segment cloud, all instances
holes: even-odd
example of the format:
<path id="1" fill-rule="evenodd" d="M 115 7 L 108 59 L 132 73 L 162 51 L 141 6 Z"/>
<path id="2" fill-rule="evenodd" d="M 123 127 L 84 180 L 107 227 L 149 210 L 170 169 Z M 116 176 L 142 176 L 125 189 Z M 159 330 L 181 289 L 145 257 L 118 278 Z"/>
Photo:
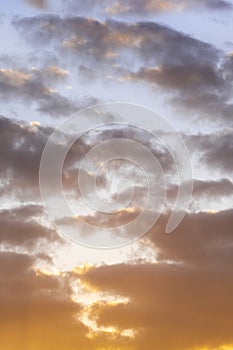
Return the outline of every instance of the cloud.
<path id="1" fill-rule="evenodd" d="M 163 25 L 151 22 L 141 22 L 132 24 L 124 22 L 109 20 L 102 22 L 92 19 L 80 17 L 68 17 L 64 18 L 56 15 L 46 15 L 27 18 L 22 18 L 14 21 L 14 25 L 19 32 L 24 33 L 25 37 L 31 44 L 36 46 L 45 45 L 53 45 L 60 44 L 60 48 L 65 47 L 64 53 L 68 52 L 78 50 L 80 55 L 90 55 L 89 60 L 93 55 L 95 59 L 106 57 L 106 53 L 110 51 L 117 52 L 123 49 L 138 55 L 144 62 L 153 63 L 165 63 L 167 62 L 178 63 L 189 59 L 190 63 L 198 62 L 201 54 L 203 65 L 213 61 L 218 57 L 219 52 L 209 44 L 200 41 Z M 58 30 L 62 26 L 64 30 Z"/>
<path id="2" fill-rule="evenodd" d="M 0 220 L 1 224 L 0 233 L 0 240 L 2 245 L 13 248 L 24 248 L 32 250 L 33 249 L 38 251 L 41 246 L 49 244 L 47 242 L 54 243 L 61 243 L 62 241 L 56 231 L 48 227 L 42 225 L 40 222 L 41 216 L 42 218 L 44 214 L 44 210 L 42 206 L 31 204 L 33 205 L 24 205 L 13 209 L 5 210 L 0 210 Z"/>
<path id="3" fill-rule="evenodd" d="M 163 235 L 163 226 L 166 221 L 166 215 L 162 218 L 155 230 L 151 232 L 151 239 L 159 253 L 161 260 L 167 259 L 196 267 L 205 264 L 206 268 L 223 270 L 227 273 L 228 268 L 231 270 L 232 262 L 231 252 L 232 248 L 232 237 L 231 233 L 232 217 L 232 209 L 222 211 L 211 211 L 186 214 L 184 220 L 171 236 Z"/>
<path id="4" fill-rule="evenodd" d="M 1 148 L 0 153 L 1 164 L 0 171 L 2 179 L 1 194 L 6 198 L 12 197 L 32 202 L 36 200 L 40 202 L 39 181 L 39 168 L 42 153 L 53 128 L 37 125 L 32 125 L 2 117 L 0 121 Z M 100 130 L 96 133 L 90 133 L 74 144 L 68 153 L 63 168 L 63 179 L 64 189 L 69 196 L 77 201 L 81 195 L 77 187 L 77 177 L 81 159 L 93 147 L 101 142 L 114 138 L 128 138 L 140 143 L 152 152 L 161 164 L 168 184 L 168 199 L 167 206 L 171 205 L 170 200 L 174 200 L 177 192 L 176 183 L 176 172 L 174 164 L 165 147 L 161 146 L 157 141 L 142 132 L 138 132 L 135 128 L 121 129 L 111 128 L 106 130 Z M 214 139 L 212 135 L 193 135 L 185 136 L 186 143 L 192 151 L 192 159 L 198 158 L 203 169 L 218 169 L 219 173 L 226 177 L 231 170 L 231 134 L 223 134 Z M 117 161 L 102 169 L 101 173 L 97 177 L 97 184 L 102 196 L 109 199 L 109 194 L 112 190 L 112 181 L 118 181 L 123 178 L 134 178 L 134 192 L 130 207 L 135 208 L 135 215 L 144 207 L 147 190 L 144 177 L 137 168 L 127 163 Z M 232 194 L 232 188 L 230 180 L 226 179 L 219 182 L 204 181 L 195 181 L 194 192 L 195 205 L 199 208 L 203 200 L 225 199 Z M 104 225 L 111 226 L 116 217 L 109 215 L 105 217 L 91 215 L 90 220 L 99 221 Z M 129 187 L 121 191 L 121 199 L 128 201 Z M 127 222 L 128 212 L 124 217 L 120 214 L 119 219 L 115 224 L 122 221 Z M 158 197 L 157 186 L 152 190 L 154 196 Z M 61 135 L 61 139 L 66 139 L 67 135 Z M 51 179 L 51 189 L 54 183 Z M 62 147 L 58 143 L 55 147 Z"/>
<path id="5" fill-rule="evenodd" d="M 95 333 L 91 333 L 89 326 L 84 324 L 81 316 L 84 310 L 84 305 L 78 301 L 76 293 L 73 289 L 74 278 L 70 272 L 54 274 L 52 272 L 40 270 L 37 266 L 37 262 L 36 257 L 28 254 L 22 254 L 6 251 L 0 251 L 0 305 L 1 309 L 0 320 L 0 327 L 1 345 L 5 348 L 9 348 L 23 350 L 25 346 L 33 344 L 33 349 L 37 350 L 47 347 L 51 347 L 55 350 L 59 350 L 64 348 L 90 350 L 109 348 L 113 346 L 124 350 L 128 350 L 128 340 L 120 335 L 116 338 L 109 337 L 109 333 L 99 332 Z M 74 282 L 78 282 L 77 274 Z"/>
<path id="6" fill-rule="evenodd" d="M 1 190 L 4 194 L 10 193 L 7 191 L 11 190 L 11 185 L 16 191 L 16 193 L 21 190 L 24 194 L 25 197 L 27 193 L 33 190 L 35 196 L 35 190 L 38 190 L 38 177 L 40 160 L 43 149 L 47 141 L 48 136 L 51 131 L 49 128 L 44 128 L 34 127 L 18 121 L 11 120 L 1 116 L 0 122 L 1 146 L 0 154 L 1 164 L 0 171 L 3 182 Z"/>
<path id="7" fill-rule="evenodd" d="M 91 317 L 96 319 L 99 326 L 114 327 L 120 332 L 126 329 L 136 330 L 135 336 L 126 341 L 130 349 L 140 349 L 145 342 L 148 348 L 175 349 L 217 348 L 223 345 L 232 343 L 231 320 L 231 298 L 233 286 L 230 277 L 232 273 L 232 256 L 231 252 L 232 240 L 231 230 L 232 224 L 232 210 L 215 214 L 201 213 L 189 215 L 173 235 L 163 235 L 158 229 L 150 234 L 150 239 L 158 256 L 159 264 L 143 263 L 93 267 L 81 274 L 74 272 L 58 276 L 46 274 L 35 269 L 36 259 L 30 255 L 5 252 L 0 252 L 0 278 L 5 282 L 1 284 L 0 292 L 2 304 L 0 321 L 3 325 L 1 337 L 2 345 L 16 347 L 16 340 L 21 343 L 33 341 L 36 349 L 47 344 L 52 344 L 56 350 L 61 346 L 78 346 L 84 349 L 94 349 L 98 346 L 120 346 L 122 339 L 114 339 L 102 334 L 93 339 L 86 337 L 87 329 L 78 319 L 82 307 L 71 299 L 72 293 L 70 282 L 80 279 L 96 292 L 120 295 L 129 299 L 129 303 L 95 303 L 90 307 Z M 33 216 L 40 212 L 40 207 L 25 207 L 17 209 L 15 215 Z M 14 329 L 14 339 L 8 336 Z M 41 338 L 41 331 L 48 335 Z M 26 308 L 30 308 L 30 313 L 25 313 Z M 29 324 L 25 335 L 25 324 Z M 173 264 L 166 262 L 173 260 Z"/>
<path id="8" fill-rule="evenodd" d="M 52 66 L 45 66 L 40 69 L 38 69 L 34 67 L 31 68 L 32 75 L 36 77 L 37 79 L 47 83 L 50 84 L 56 84 L 66 80 L 69 76 L 69 71 L 63 68 L 61 68 L 55 65 L 50 65 Z"/>
<path id="9" fill-rule="evenodd" d="M 190 205 L 189 210 L 193 211 L 200 210 L 200 206 L 202 207 L 204 201 L 204 206 L 208 205 L 208 207 L 210 202 L 212 207 L 217 206 L 225 199 L 229 201 L 233 195 L 233 182 L 226 178 L 218 180 L 200 180 L 194 179 L 193 184 L 192 201 Z M 174 204 L 178 194 L 179 187 L 175 184 L 171 184 L 168 188 L 167 197 L 168 203 L 172 202 L 174 206 Z M 171 204 L 168 206 L 171 207 Z"/>
<path id="10" fill-rule="evenodd" d="M 45 0 L 25 0 L 27 4 L 28 3 L 30 5 L 35 6 L 39 8 L 44 8 L 46 6 L 46 2 L 48 1 Z"/>
<path id="11" fill-rule="evenodd" d="M 194 57 L 176 57 L 175 53 L 167 63 L 165 58 L 163 64 L 150 68 L 142 68 L 136 72 L 131 73 L 127 78 L 139 81 L 146 81 L 154 87 L 160 88 L 165 92 L 170 94 L 170 104 L 174 107 L 186 113 L 193 114 L 198 113 L 202 118 L 204 117 L 215 122 L 230 122 L 233 108 L 231 101 L 232 84 L 230 75 L 224 59 L 217 58 L 217 51 L 214 58 L 210 51 L 205 58 L 205 62 Z M 222 60 L 225 62 L 222 66 L 220 62 Z"/>
<path id="12" fill-rule="evenodd" d="M 110 290 L 130 298 L 131 304 L 115 306 L 103 306 L 96 309 L 99 314 L 99 324 L 123 328 L 139 329 L 140 333 L 132 342 L 134 349 L 140 349 L 146 342 L 148 350 L 157 347 L 161 349 L 195 349 L 204 347 L 208 349 L 217 348 L 225 344 L 232 344 L 232 340 L 230 316 L 232 310 L 228 310 L 231 303 L 232 284 L 229 280 L 229 276 L 223 275 L 216 271 L 203 268 L 203 271 L 162 264 L 149 266 L 145 265 L 124 265 L 100 267 L 88 273 L 87 280 L 91 281 L 93 285 L 101 290 Z"/>
<path id="13" fill-rule="evenodd" d="M 89 12 L 94 9 L 97 12 L 104 13 L 109 16 L 114 16 L 151 14 L 182 11 L 183 10 L 197 8 L 195 9 L 222 10 L 228 10 L 232 8 L 232 5 L 230 1 L 218 0 L 207 0 L 203 1 L 197 0 L 184 0 L 180 1 L 172 0 L 146 0 L 142 1 L 138 0 L 125 0 L 127 1 L 119 0 L 103 0 L 100 4 L 97 0 L 81 1 L 68 0 L 65 5 L 65 9 L 66 8 L 71 11 L 77 11 L 83 13 Z"/>
<path id="14" fill-rule="evenodd" d="M 207 134 L 188 135 L 184 136 L 187 142 L 188 148 L 198 155 L 199 165 L 206 167 L 207 170 L 212 169 L 216 171 L 222 176 L 226 176 L 228 175 L 231 179 L 232 163 L 232 155 L 233 150 L 232 139 L 232 133 L 230 128 L 226 128 L 226 129 L 215 133 Z"/>
<path id="15" fill-rule="evenodd" d="M 229 133 L 225 133 L 216 137 L 215 141 L 212 142 L 212 143 L 214 147 L 209 147 L 204 154 L 202 158 L 208 165 L 214 168 L 216 168 L 222 171 L 223 172 L 230 173 L 233 169 L 232 159 L 233 155 L 233 143 L 232 134 L 230 131 Z"/>
<path id="16" fill-rule="evenodd" d="M 209 89 L 215 89 L 219 87 L 223 83 L 223 79 L 217 73 L 214 66 L 210 64 L 204 64 L 196 62 L 191 63 L 187 62 L 183 62 L 183 64 L 172 65 L 172 64 L 150 69 L 145 69 L 143 68 L 135 74 L 135 77 L 158 85 L 166 89 L 176 90 L 181 91 L 187 91 L 187 89 L 192 93 L 193 89 L 202 89 L 207 87 Z"/>
<path id="17" fill-rule="evenodd" d="M 74 98 L 61 95 L 57 90 L 61 87 L 66 88 L 65 84 L 69 82 L 70 73 L 67 69 L 54 65 L 45 65 L 40 68 L 32 67 L 30 69 L 16 68 L 17 63 L 11 62 L 10 66 L 15 68 L 0 68 L 0 98 L 3 103 L 9 102 L 12 103 L 21 103 L 29 105 L 34 108 L 43 115 L 58 118 L 62 117 L 64 118 L 69 116 L 80 110 L 100 102 L 99 99 L 92 97 L 79 95 L 79 99 Z"/>
<path id="18" fill-rule="evenodd" d="M 51 345 L 56 350 L 66 346 L 70 347 L 74 345 L 87 349 L 89 341 L 85 336 L 87 330 L 85 326 L 79 322 L 76 316 L 81 311 L 81 305 L 72 301 L 72 291 L 66 281 L 66 277 L 49 275 L 39 272 L 35 268 L 36 261 L 35 257 L 25 254 L 19 254 L 11 252 L 0 252 L 0 304 L 1 308 L 0 325 L 1 345 L 5 348 L 16 348 L 23 349 L 26 344 L 32 344 L 35 350 Z M 11 336 L 13 331 L 14 337 Z"/>
<path id="19" fill-rule="evenodd" d="M 105 305 L 96 306 L 92 313 L 98 314 L 98 321 L 99 325 L 136 329 L 140 331 L 133 341 L 133 348 L 139 349 L 146 343 L 148 349 L 180 349 L 217 348 L 225 344 L 233 344 L 231 328 L 231 298 L 233 287 L 230 277 L 232 273 L 232 236 L 231 232 L 232 222 L 232 210 L 214 214 L 200 213 L 187 215 L 178 229 L 171 235 L 164 235 L 161 226 L 156 226 L 150 236 L 158 255 L 158 264 L 123 264 L 111 266 L 101 266 L 90 270 L 82 276 L 85 281 L 98 290 L 118 294 L 128 298 L 130 302 L 124 305 L 111 306 Z"/>
<path id="20" fill-rule="evenodd" d="M 36 258 L 30 255 L 26 254 L 19 254 L 14 252 L 6 251 L 1 251 L 0 255 L 1 267 L 1 282 L 5 281 L 3 284 L 1 283 L 1 302 L 3 305 L 3 301 L 7 302 L 12 301 L 17 302 L 24 302 L 31 298 L 36 290 L 42 292 L 51 289 L 55 290 L 58 286 L 58 281 L 55 277 L 49 278 L 43 275 L 37 276 L 35 270 L 34 272 L 33 267 L 36 262 Z M 17 286 L 17 280 L 18 282 L 18 289 Z"/>
<path id="21" fill-rule="evenodd" d="M 71 115 L 79 109 L 78 103 L 75 101 L 59 94 L 50 86 L 64 80 L 68 75 L 68 71 L 55 66 L 50 66 L 41 70 L 33 69 L 29 70 L 7 69 L 0 69 L 0 96 L 4 102 L 7 100 L 15 100 L 37 105 L 37 110 L 51 116 L 59 117 L 63 117 Z"/>
<path id="22" fill-rule="evenodd" d="M 1 159 L 0 173 L 2 180 L 0 188 L 1 194 L 6 197 L 11 195 L 20 198 L 24 201 L 28 200 L 29 201 L 40 200 L 39 183 L 39 170 L 41 158 L 44 148 L 53 129 L 54 128 L 43 126 L 18 121 L 14 119 L 9 119 L 2 116 L 0 119 L 0 161 Z M 81 160 L 90 147 L 83 138 L 73 145 L 68 154 L 65 161 L 64 171 L 77 169 L 76 162 Z M 64 139 L 68 136 L 63 134 L 60 137 Z M 56 147 L 63 147 L 60 145 L 56 145 Z"/>
<path id="23" fill-rule="evenodd" d="M 23 18 L 14 22 L 15 27 L 33 46 L 38 47 L 42 45 L 53 46 L 57 53 L 61 55 L 68 62 L 75 59 L 79 67 L 80 78 L 84 74 L 86 78 L 92 80 L 100 76 L 105 79 L 110 76 L 117 81 L 125 82 L 130 81 L 146 82 L 152 86 L 157 88 L 168 95 L 171 106 L 189 115 L 196 114 L 216 122 L 229 122 L 232 112 L 231 94 L 232 90 L 232 58 L 209 44 L 160 24 L 149 22 L 128 23 L 124 22 L 109 20 L 102 22 L 92 19 L 81 17 L 62 17 L 54 15 L 45 15 L 31 18 Z M 93 65 L 98 68 L 93 72 Z M 62 26 L 63 30 L 59 30 Z"/>
<path id="24" fill-rule="evenodd" d="M 154 263 L 148 263 L 149 259 L 135 263 L 94 266 L 80 274 L 78 268 L 74 271 L 53 273 L 42 269 L 41 264 L 53 270 L 51 248 L 62 242 L 56 232 L 47 225 L 44 210 L 40 204 L 38 177 L 41 155 L 52 129 L 36 122 L 28 123 L 0 117 L 0 174 L 2 178 L 0 192 L 9 207 L 12 201 L 11 195 L 21 199 L 24 204 L 0 211 L 0 237 L 2 250 L 0 254 L 0 340 L 2 348 L 22 350 L 28 347 L 37 350 L 50 348 L 54 350 L 65 349 L 81 349 L 85 350 L 108 349 L 140 350 L 144 347 L 148 349 L 173 350 L 221 349 L 222 345 L 233 344 L 232 327 L 233 260 L 232 255 L 233 240 L 232 236 L 233 214 L 232 209 L 221 211 L 212 207 L 204 212 L 190 211 L 173 234 L 168 236 L 163 234 L 169 212 L 164 213 L 160 220 L 144 239 L 152 252 Z M 48 53 L 56 58 L 37 68 L 22 68 L 12 57 L 7 65 L 0 69 L 0 92 L 3 103 L 26 103 L 45 116 L 59 117 L 71 114 L 97 100 L 90 98 L 79 100 L 60 94 L 59 88 L 70 82 L 69 78 L 86 78 L 85 82 L 106 81 L 108 76 L 121 86 L 128 87 L 128 81 L 150 86 L 166 93 L 172 106 L 186 112 L 193 113 L 221 123 L 230 122 L 233 110 L 231 101 L 233 60 L 215 47 L 160 24 L 149 22 L 125 22 L 110 20 L 101 21 L 86 17 L 75 17 L 73 13 L 102 13 L 109 17 L 129 19 L 131 14 L 137 16 L 190 9 L 225 10 L 229 11 L 232 7 L 230 2 L 221 0 L 164 0 L 131 0 L 75 1 L 64 2 L 73 9 L 71 16 L 44 15 L 14 20 L 15 29 L 28 41 L 35 56 L 41 50 L 41 58 Z M 192 152 L 193 159 L 211 175 L 220 175 L 220 179 L 194 180 L 194 202 L 209 201 L 213 207 L 215 199 L 219 205 L 222 199 L 228 200 L 229 207 L 233 188 L 231 178 L 232 166 L 232 133 L 230 129 L 214 134 L 183 135 Z M 168 182 L 171 197 L 175 197 L 177 187 L 173 176 L 174 165 L 165 150 L 146 135 L 136 135 L 135 130 L 118 130 L 114 129 L 98 131 L 95 136 L 90 133 L 71 149 L 64 164 L 64 182 L 70 192 L 76 188 L 77 173 L 82 157 L 94 145 L 103 140 L 124 137 L 137 140 L 152 151 L 170 177 Z M 101 214 L 85 215 L 79 213 L 79 217 L 104 226 L 118 225 L 133 220 L 139 213 L 138 200 L 144 196 L 140 180 L 130 168 L 117 161 L 110 169 L 118 171 L 118 176 L 125 169 L 129 179 L 136 179 L 135 190 L 135 200 L 131 206 L 114 216 L 105 217 Z M 116 300 L 122 296 L 129 301 L 124 303 L 97 301 L 85 310 L 74 288 L 74 282 L 88 286 L 91 301 L 98 295 L 114 295 Z M 116 338 L 110 327 L 107 332 L 91 333 L 88 324 L 83 323 L 82 316 L 96 321 L 99 326 L 114 327 Z M 106 166 L 98 183 L 102 192 L 113 178 L 110 170 Z M 129 339 L 120 336 L 124 330 L 135 330 Z M 45 1 L 31 1 L 42 8 Z M 61 135 L 61 140 L 65 142 L 67 135 Z M 31 63 L 35 59 L 31 57 L 27 63 Z M 49 179 L 52 188 L 53 179 Z M 82 231 L 83 236 L 89 233 Z"/>

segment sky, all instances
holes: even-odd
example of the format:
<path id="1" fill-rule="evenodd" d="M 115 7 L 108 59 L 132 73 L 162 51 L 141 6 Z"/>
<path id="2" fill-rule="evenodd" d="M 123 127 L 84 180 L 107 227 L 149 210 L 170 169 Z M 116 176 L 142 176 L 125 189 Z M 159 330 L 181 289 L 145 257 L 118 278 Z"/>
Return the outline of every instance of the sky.
<path id="1" fill-rule="evenodd" d="M 233 272 L 233 161 L 233 1 L 227 0 L 26 0 L 11 0 L 0 4 L 0 195 L 0 348 L 7 350 L 140 350 L 145 347 L 149 350 L 233 350 L 232 316 Z M 174 213 L 182 218 L 169 235 L 166 230 Z M 182 200 L 179 209 L 176 200 L 179 195 Z"/>

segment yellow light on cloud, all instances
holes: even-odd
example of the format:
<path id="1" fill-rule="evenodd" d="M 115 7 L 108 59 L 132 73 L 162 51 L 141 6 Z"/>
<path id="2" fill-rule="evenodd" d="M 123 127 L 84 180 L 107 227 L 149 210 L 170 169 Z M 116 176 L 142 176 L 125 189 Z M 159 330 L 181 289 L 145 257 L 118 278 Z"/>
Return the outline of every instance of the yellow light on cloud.
<path id="1" fill-rule="evenodd" d="M 30 125 L 33 126 L 39 127 L 41 125 L 40 122 L 36 121 L 32 121 L 31 120 Z"/>

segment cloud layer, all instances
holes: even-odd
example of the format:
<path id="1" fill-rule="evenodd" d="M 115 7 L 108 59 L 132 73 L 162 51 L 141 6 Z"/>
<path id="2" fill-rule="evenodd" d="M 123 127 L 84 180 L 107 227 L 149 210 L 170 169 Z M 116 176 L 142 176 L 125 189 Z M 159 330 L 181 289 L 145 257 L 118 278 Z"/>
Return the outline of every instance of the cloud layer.
<path id="1" fill-rule="evenodd" d="M 10 350 L 40 349 L 97 350 L 138 350 L 145 347 L 149 350 L 224 350 L 233 348 L 232 324 L 233 222 L 232 200 L 233 196 L 232 89 L 233 54 L 204 41 L 183 32 L 162 23 L 157 23 L 156 19 L 168 16 L 174 24 L 177 15 L 186 23 L 193 12 L 199 15 L 208 14 L 222 20 L 232 16 L 232 2 L 225 0 L 164 0 L 114 0 L 64 1 L 61 14 L 55 7 L 53 14 L 49 13 L 49 5 L 46 1 L 28 0 L 27 3 L 37 7 L 35 17 L 14 17 L 9 26 L 19 47 L 0 56 L 0 98 L 4 110 L 0 119 L 0 192 L 2 197 L 0 215 L 0 348 Z M 136 103 L 146 102 L 166 104 L 172 112 L 172 121 L 179 128 L 189 150 L 195 176 L 192 202 L 183 221 L 172 235 L 165 235 L 164 230 L 178 191 L 176 168 L 166 149 L 149 135 L 130 127 L 119 128 L 111 126 L 90 131 L 71 147 L 64 163 L 63 179 L 64 190 L 77 204 L 77 215 L 66 218 L 62 212 L 58 219 L 67 225 L 79 219 L 94 225 L 112 227 L 129 222 L 140 214 L 139 202 L 145 199 L 144 183 L 132 165 L 121 160 L 114 161 L 110 166 L 99 164 L 101 170 L 96 183 L 101 194 L 109 196 L 113 182 L 125 175 L 134 187 L 134 197 L 129 207 L 122 210 L 116 215 L 104 215 L 93 210 L 85 211 L 80 203 L 80 191 L 77 185 L 77 178 L 83 156 L 93 147 L 106 140 L 128 138 L 144 145 L 162 165 L 168 185 L 168 196 L 164 212 L 159 221 L 141 241 L 136 243 L 140 250 L 140 260 L 132 248 L 132 258 L 119 251 L 123 263 L 111 264 L 102 260 L 96 265 L 75 266 L 68 271 L 53 264 L 68 250 L 67 261 L 71 258 L 73 249 L 51 224 L 42 203 L 39 188 L 39 169 L 42 152 L 58 120 L 103 100 L 116 100 L 122 95 Z M 54 144 L 56 149 L 65 147 L 68 135 L 62 132 Z M 72 261 L 78 261 L 84 254 L 81 247 L 77 247 Z M 156 179 L 153 190 L 155 196 L 161 183 Z M 88 168 L 84 175 L 93 176 L 92 168 Z M 53 178 L 47 178 L 53 194 Z M 126 187 L 121 193 L 124 199 L 129 192 Z M 77 233 L 84 237 L 90 232 L 82 230 Z M 203 22 L 203 33 L 211 29 Z M 161 133 L 161 137 L 168 139 L 170 135 Z"/>

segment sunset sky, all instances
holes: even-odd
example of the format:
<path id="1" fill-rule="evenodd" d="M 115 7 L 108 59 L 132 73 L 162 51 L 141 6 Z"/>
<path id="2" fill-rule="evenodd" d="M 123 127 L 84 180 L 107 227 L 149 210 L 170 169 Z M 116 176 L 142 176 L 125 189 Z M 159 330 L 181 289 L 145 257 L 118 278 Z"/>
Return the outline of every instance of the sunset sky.
<path id="1" fill-rule="evenodd" d="M 233 350 L 233 83 L 233 0 L 50 0 L 2 0 L 0 7 L 0 94 L 1 103 L 0 124 L 0 194 L 0 350 Z M 68 117 L 85 108 L 111 102 L 130 103 L 150 108 L 166 118 L 177 131 L 187 146 L 192 167 L 193 194 L 184 219 L 170 236 L 164 232 L 173 208 L 178 191 L 176 165 L 165 147 L 144 132 L 130 126 L 123 128 L 114 124 L 89 131 L 70 148 L 65 160 L 62 175 L 64 192 L 74 207 L 75 215 L 69 218 L 60 209 L 52 177 L 47 179 L 60 216 L 52 223 L 42 200 L 39 183 L 39 172 L 42 153 L 53 131 Z M 164 172 L 167 186 L 167 200 L 158 222 L 140 239 L 134 239 L 134 232 L 122 231 L 129 244 L 113 249 L 102 249 L 84 246 L 92 234 L 87 230 L 74 232 L 83 244 L 79 244 L 63 236 L 55 224 L 67 225 L 74 230 L 73 223 L 80 219 L 98 227 L 110 228 L 126 224 L 140 215 L 146 194 L 143 181 L 137 169 L 123 159 L 102 167 L 97 183 L 104 198 L 116 194 L 111 189 L 114 183 L 122 179 L 123 173 L 136 190 L 129 207 L 107 216 L 83 205 L 77 179 L 83 157 L 95 146 L 104 141 L 115 138 L 120 139 L 129 138 L 145 146 L 159 161 Z M 55 146 L 62 148 L 69 135 L 62 128 L 61 139 Z M 147 214 L 161 210 L 157 200 Z M 156 180 L 152 194 L 156 195 L 160 182 Z M 129 188 L 125 185 L 120 195 L 125 196 Z M 93 176 L 92 169 L 85 169 L 87 176 Z M 110 121 L 115 120 L 113 114 L 106 114 Z M 101 113 L 96 106 L 95 116 Z M 119 237 L 112 237 L 119 243 Z"/>

